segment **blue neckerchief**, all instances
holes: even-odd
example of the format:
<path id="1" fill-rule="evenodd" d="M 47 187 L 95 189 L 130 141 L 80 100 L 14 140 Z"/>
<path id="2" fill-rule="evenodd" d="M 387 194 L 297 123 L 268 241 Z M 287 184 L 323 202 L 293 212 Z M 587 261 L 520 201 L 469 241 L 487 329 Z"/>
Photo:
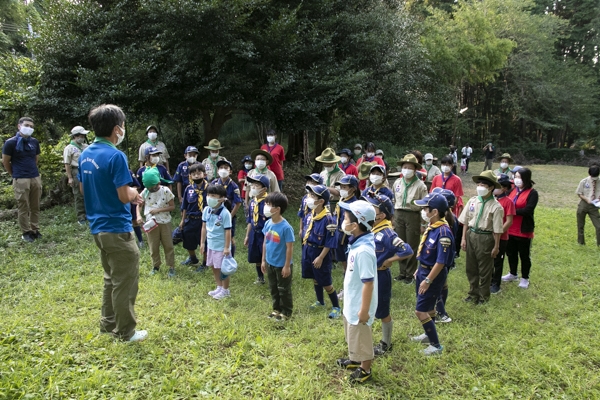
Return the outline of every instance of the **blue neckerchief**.
<path id="1" fill-rule="evenodd" d="M 446 184 L 449 179 L 453 176 L 453 172 L 451 170 L 448 176 L 448 178 L 444 179 L 444 175 L 442 172 L 442 182 L 443 180 L 442 188 L 444 189 L 446 188 Z"/>
<path id="2" fill-rule="evenodd" d="M 18 133 L 16 135 L 17 140 L 16 149 L 16 150 L 21 152 L 25 150 L 24 147 L 26 145 L 28 150 L 35 150 L 34 146 L 31 144 L 30 137 L 27 138 Z"/>

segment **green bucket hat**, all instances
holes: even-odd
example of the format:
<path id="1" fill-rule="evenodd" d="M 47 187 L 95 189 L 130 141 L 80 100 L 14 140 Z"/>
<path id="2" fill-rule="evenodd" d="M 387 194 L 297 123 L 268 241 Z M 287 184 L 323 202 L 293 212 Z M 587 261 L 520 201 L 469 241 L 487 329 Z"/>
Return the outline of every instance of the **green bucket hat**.
<path id="1" fill-rule="evenodd" d="M 327 164 L 334 163 L 338 163 L 341 161 L 341 157 L 339 157 L 336 153 L 334 149 L 330 148 L 326 148 L 322 153 L 320 156 L 316 157 L 315 161 Z"/>
<path id="2" fill-rule="evenodd" d="M 503 153 L 502 155 L 498 156 L 496 160 L 499 161 L 501 161 L 503 159 L 508 159 L 509 163 L 514 163 L 514 161 L 509 153 Z"/>
<path id="3" fill-rule="evenodd" d="M 487 171 L 483 171 L 480 175 L 473 176 L 472 178 L 475 183 L 476 183 L 480 180 L 484 180 L 490 182 L 497 189 L 501 188 L 501 184 L 499 182 L 498 184 L 498 179 L 496 175 L 493 171 L 489 170 L 485 170 Z"/>
<path id="4" fill-rule="evenodd" d="M 397 162 L 398 167 L 404 165 L 402 164 L 408 163 L 412 164 L 415 166 L 416 170 L 420 170 L 422 169 L 422 165 L 418 163 L 418 161 L 415 155 L 411 154 L 406 154 L 402 159 Z"/>
<path id="5" fill-rule="evenodd" d="M 213 139 L 209 141 L 208 146 L 204 146 L 205 149 L 214 150 L 218 150 L 223 149 L 223 148 L 220 143 L 217 139 Z"/>

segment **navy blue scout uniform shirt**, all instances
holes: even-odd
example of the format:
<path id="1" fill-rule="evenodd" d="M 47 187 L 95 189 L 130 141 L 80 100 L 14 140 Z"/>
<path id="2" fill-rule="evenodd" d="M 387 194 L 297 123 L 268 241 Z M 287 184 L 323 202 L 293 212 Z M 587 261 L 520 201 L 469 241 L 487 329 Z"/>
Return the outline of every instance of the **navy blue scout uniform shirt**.
<path id="1" fill-rule="evenodd" d="M 188 186 L 190 184 L 189 179 L 189 168 L 190 164 L 186 161 L 183 161 L 178 165 L 175 173 L 173 177 L 173 181 L 176 182 L 180 182 L 182 185 L 182 190 Z"/>
<path id="2" fill-rule="evenodd" d="M 394 199 L 395 197 L 392 191 L 388 188 L 384 186 L 380 187 L 379 189 L 375 189 L 374 186 L 370 186 L 363 190 L 362 195 L 364 197 L 366 197 L 369 192 L 372 192 L 378 194 L 387 196 L 390 200 Z"/>
<path id="3" fill-rule="evenodd" d="M 40 154 L 40 149 L 39 142 L 33 137 L 26 138 L 17 133 L 16 135 L 5 142 L 1 153 L 12 157 L 11 158 L 11 165 L 14 179 L 29 178 L 35 178 L 39 176 L 39 173 L 37 165 L 35 161 L 36 156 Z"/>
<path id="4" fill-rule="evenodd" d="M 155 165 L 159 172 L 160 176 L 160 177 L 166 180 L 171 181 L 172 179 L 166 168 L 162 165 Z M 144 189 L 145 187 L 142 182 L 142 178 L 143 174 L 148 167 L 144 166 L 137 170 L 137 177 L 141 185 L 141 188 Z M 163 183 L 161 180 L 161 186 L 169 186 L 169 184 L 167 183 Z"/>
<path id="5" fill-rule="evenodd" d="M 381 268 L 384 262 L 395 255 L 401 257 L 405 257 L 413 254 L 413 251 L 409 244 L 403 242 L 392 228 L 391 222 L 386 221 L 373 229 L 373 232 L 375 240 L 375 248 L 377 260 L 377 267 Z"/>
<path id="6" fill-rule="evenodd" d="M 327 230 L 327 225 L 334 224 L 336 223 L 335 219 L 328 210 L 326 207 L 322 212 L 315 216 L 313 211 L 308 216 L 306 229 L 311 228 L 306 241 L 312 247 L 316 247 L 321 248 L 326 247 L 332 249 L 337 248 L 336 234 Z M 327 257 L 331 257 L 331 252 L 328 252 Z M 303 245 L 305 244 L 303 239 Z"/>
<path id="7" fill-rule="evenodd" d="M 301 204 L 299 210 L 297 214 L 301 219 L 303 223 L 303 229 L 300 233 L 300 238 L 304 238 L 305 233 L 308 226 L 308 222 L 310 214 L 311 214 L 311 210 L 306 206 L 307 194 L 306 194 L 302 197 L 301 202 Z"/>
<path id="8" fill-rule="evenodd" d="M 238 186 L 233 180 L 229 179 L 227 184 L 223 183 L 222 178 L 212 180 L 212 184 L 218 184 L 223 186 L 226 190 L 227 195 L 226 196 L 229 201 L 230 201 L 231 205 L 231 212 L 235 206 L 235 205 L 242 202 L 240 195 L 240 191 Z"/>
<path id="9" fill-rule="evenodd" d="M 206 180 L 204 180 L 199 184 L 194 184 L 188 185 L 185 189 L 182 197 L 181 210 L 186 210 L 186 216 L 192 216 L 201 217 L 202 211 L 206 203 L 206 191 L 208 184 Z"/>
<path id="10" fill-rule="evenodd" d="M 417 258 L 422 264 L 430 268 L 437 263 L 441 263 L 445 265 L 450 265 L 454 257 L 454 239 L 451 227 L 446 224 L 428 231 L 420 254 Z"/>
<path id="11" fill-rule="evenodd" d="M 344 211 L 336 203 L 335 212 L 335 216 L 337 219 L 337 241 L 340 246 L 346 247 L 348 243 L 348 236 L 343 232 L 341 227 L 343 223 L 344 219 Z M 339 200 L 349 204 L 354 202 L 358 199 L 354 196 L 350 198 L 345 200 Z"/>
<path id="12" fill-rule="evenodd" d="M 252 198 L 250 203 L 248 217 L 247 215 L 246 221 L 251 224 L 253 230 L 262 232 L 266 221 L 268 218 L 264 216 L 264 211 L 265 200 L 267 196 L 265 192 L 260 198 Z"/>

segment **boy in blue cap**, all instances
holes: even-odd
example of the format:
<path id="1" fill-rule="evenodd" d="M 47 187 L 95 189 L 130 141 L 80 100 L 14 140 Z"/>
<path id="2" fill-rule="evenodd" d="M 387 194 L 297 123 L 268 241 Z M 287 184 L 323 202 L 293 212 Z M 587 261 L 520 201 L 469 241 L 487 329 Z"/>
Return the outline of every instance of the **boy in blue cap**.
<path id="1" fill-rule="evenodd" d="M 394 207 L 391 199 L 384 195 L 371 192 L 362 199 L 366 200 L 375 207 L 375 222 L 372 232 L 374 236 L 377 261 L 378 303 L 374 318 L 380 319 L 382 323 L 382 340 L 374 348 L 374 355 L 383 355 L 392 348 L 392 341 L 391 343 L 393 322 L 390 313 L 390 302 L 392 294 L 392 277 L 390 268 L 393 263 L 407 258 L 413 255 L 413 251 L 411 247 L 400 239 L 392 227 L 392 220 Z"/>
<path id="2" fill-rule="evenodd" d="M 450 227 L 444 218 L 449 207 L 446 198 L 440 194 L 431 193 L 420 200 L 414 200 L 413 204 L 422 208 L 421 218 L 429 224 L 421 239 L 417 253 L 417 259 L 419 263 L 419 267 L 415 274 L 417 293 L 417 301 L 415 313 L 422 325 L 425 333 L 411 339 L 415 341 L 430 344 L 423 352 L 427 356 L 442 353 L 443 348 L 439 341 L 434 320 L 436 303 L 441 293 L 447 277 L 447 267 L 452 261 L 454 257 L 454 238 Z"/>
<path id="3" fill-rule="evenodd" d="M 235 236 L 237 217 L 237 213 L 242 204 L 241 193 L 239 187 L 230 177 L 230 176 L 233 171 L 232 165 L 230 161 L 224 159 L 216 162 L 217 170 L 217 178 L 212 181 L 212 184 L 221 185 L 225 188 L 228 202 L 224 203 L 230 212 L 232 220 L 232 228 L 231 232 L 232 242 L 232 247 L 231 251 L 232 257 L 235 257 L 236 244 L 235 243 Z"/>
<path id="4" fill-rule="evenodd" d="M 189 184 L 189 167 L 197 162 L 197 157 L 199 153 L 198 149 L 193 146 L 187 146 L 185 151 L 184 156 L 186 160 L 180 163 L 177 167 L 173 180 L 176 184 L 177 188 L 177 194 L 180 204 L 182 201 L 183 191 Z"/>
<path id="5" fill-rule="evenodd" d="M 202 225 L 202 212 L 206 203 L 206 191 L 209 183 L 205 180 L 204 164 L 196 163 L 189 167 L 189 176 L 191 183 L 185 188 L 181 205 L 182 217 L 179 227 L 182 232 L 183 238 L 183 247 L 188 251 L 189 257 L 184 261 L 180 265 L 195 265 L 199 263 L 199 259 L 196 255 L 196 250 L 200 244 Z M 204 265 L 200 265 L 195 272 L 200 272 L 204 270 Z"/>
<path id="6" fill-rule="evenodd" d="M 264 274 L 261 268 L 263 257 L 262 250 L 263 252 L 264 236 L 263 229 L 266 222 L 270 216 L 264 215 L 265 200 L 267 196 L 270 182 L 268 177 L 264 175 L 256 175 L 253 177 L 245 177 L 248 183 L 250 202 L 249 211 L 247 217 L 247 226 L 246 235 L 244 241 L 244 246 L 248 247 L 248 262 L 256 264 L 257 278 L 254 284 L 265 284 Z"/>
<path id="7" fill-rule="evenodd" d="M 371 231 L 376 217 L 375 208 L 368 202 L 364 200 L 359 200 L 349 204 L 339 203 L 340 207 L 345 210 L 344 216 L 343 229 L 346 234 L 350 236 L 347 271 L 344 280 L 344 287 L 345 297 L 343 315 L 345 338 L 348 345 L 349 358 L 341 358 L 337 360 L 337 365 L 346 369 L 354 369 L 348 380 L 354 383 L 362 383 L 372 378 L 371 367 L 374 356 L 372 333 L 372 325 L 374 321 L 378 303 L 377 260 L 375 250 L 374 236 Z"/>
<path id="8" fill-rule="evenodd" d="M 308 197 L 306 201 L 307 207 L 312 210 L 308 222 L 302 241 L 302 278 L 313 280 L 317 301 L 310 306 L 311 309 L 317 309 L 325 306 L 323 292 L 324 288 L 332 303 L 332 311 L 328 314 L 329 318 L 339 318 L 341 314 L 338 297 L 332 283 L 332 264 L 331 249 L 335 249 L 337 245 L 335 230 L 329 231 L 328 225 L 335 225 L 335 219 L 331 214 L 327 206 L 330 198 L 329 190 L 323 185 L 311 186 L 307 184 Z"/>
<path id="9" fill-rule="evenodd" d="M 370 170 L 369 181 L 371 184 L 363 190 L 362 195 L 366 197 L 369 192 L 373 192 L 377 194 L 381 194 L 384 195 L 390 199 L 394 198 L 394 194 L 389 188 L 385 186 L 386 178 L 386 171 L 385 167 L 377 164 L 377 165 L 372 166 Z"/>
<path id="10" fill-rule="evenodd" d="M 297 214 L 300 219 L 299 228 L 299 232 L 300 238 L 304 237 L 305 228 L 308 224 L 307 221 L 310 214 L 311 210 L 307 207 L 306 202 L 308 198 L 308 193 L 303 196 L 301 200 L 301 204 L 299 210 Z M 313 174 L 305 176 L 307 186 L 323 185 L 323 179 L 320 174 L 314 173 Z"/>
<path id="11" fill-rule="evenodd" d="M 142 189 L 144 189 L 143 180 L 143 175 L 147 168 L 157 168 L 160 175 L 162 185 L 170 187 L 171 182 L 172 184 L 172 179 L 168 171 L 165 166 L 159 164 L 160 160 L 161 151 L 155 147 L 148 147 L 145 152 L 146 158 L 145 165 L 138 169 L 137 174 L 138 181 L 142 184 Z"/>
<path id="12" fill-rule="evenodd" d="M 345 274 L 347 259 L 348 236 L 342 231 L 341 227 L 344 217 L 342 212 L 338 204 L 336 204 L 334 216 L 337 220 L 337 237 L 336 239 L 338 244 L 335 250 L 335 260 L 341 263 Z M 340 195 L 341 201 L 349 204 L 357 200 L 357 196 L 361 194 L 358 189 L 359 183 L 358 179 L 353 175 L 345 175 L 334 184 L 340 187 Z M 343 299 L 343 289 L 338 294 L 338 299 Z"/>

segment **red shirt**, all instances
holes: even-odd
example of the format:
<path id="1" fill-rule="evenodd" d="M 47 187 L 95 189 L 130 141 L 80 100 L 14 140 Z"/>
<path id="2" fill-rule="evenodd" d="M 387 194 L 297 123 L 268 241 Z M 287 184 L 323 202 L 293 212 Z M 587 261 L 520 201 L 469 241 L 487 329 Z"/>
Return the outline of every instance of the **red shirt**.
<path id="1" fill-rule="evenodd" d="M 338 164 L 338 165 L 341 170 L 347 175 L 353 175 L 356 177 L 358 177 L 358 170 L 354 164 L 348 163 L 346 167 L 341 163 Z"/>
<path id="2" fill-rule="evenodd" d="M 284 174 L 283 170 L 282 165 L 285 160 L 285 155 L 284 148 L 280 144 L 276 143 L 273 147 L 267 144 L 262 144 L 261 149 L 266 151 L 270 153 L 273 159 L 273 161 L 268 167 L 275 175 L 278 181 L 284 180 Z"/>
<path id="3" fill-rule="evenodd" d="M 241 196 L 242 200 L 245 199 L 245 193 L 246 195 L 245 187 L 246 189 L 245 180 L 247 176 L 247 173 L 245 169 L 241 169 L 238 173 L 238 182 L 239 186 L 241 189 Z"/>
<path id="4" fill-rule="evenodd" d="M 381 157 L 375 156 L 372 158 L 367 158 L 366 155 L 362 157 L 356 162 L 356 164 L 357 172 L 359 165 L 363 162 L 375 162 L 379 165 L 385 167 L 385 163 Z M 364 179 L 359 181 L 359 189 L 361 192 L 366 188 L 367 184 L 367 179 Z M 358 173 L 357 174 L 356 176 L 358 177 Z"/>
<path id="5" fill-rule="evenodd" d="M 451 173 L 449 177 L 445 179 L 444 174 L 435 176 L 433 179 L 430 191 L 431 192 L 434 188 L 439 187 L 450 190 L 453 192 L 456 197 L 456 203 L 452 210 L 456 216 L 460 216 L 464 205 L 462 197 L 464 194 L 462 184 L 462 180 L 455 174 Z"/>
<path id="6" fill-rule="evenodd" d="M 531 188 L 523 191 L 519 194 L 517 187 L 510 193 L 509 198 L 515 206 L 515 210 L 517 209 L 524 208 L 527 204 L 527 200 L 531 192 Z M 534 232 L 530 232 L 526 233 L 521 232 L 521 227 L 523 220 L 523 215 L 515 215 L 513 218 L 513 223 L 509 229 L 508 234 L 514 236 L 528 238 L 534 238 Z"/>
<path id="7" fill-rule="evenodd" d="M 497 199 L 503 208 L 504 212 L 503 223 L 506 223 L 507 216 L 512 215 L 513 217 L 513 225 L 516 214 L 515 206 L 513 202 L 509 197 L 505 195 Z M 508 240 L 509 232 L 507 231 L 501 235 L 500 240 Z"/>

